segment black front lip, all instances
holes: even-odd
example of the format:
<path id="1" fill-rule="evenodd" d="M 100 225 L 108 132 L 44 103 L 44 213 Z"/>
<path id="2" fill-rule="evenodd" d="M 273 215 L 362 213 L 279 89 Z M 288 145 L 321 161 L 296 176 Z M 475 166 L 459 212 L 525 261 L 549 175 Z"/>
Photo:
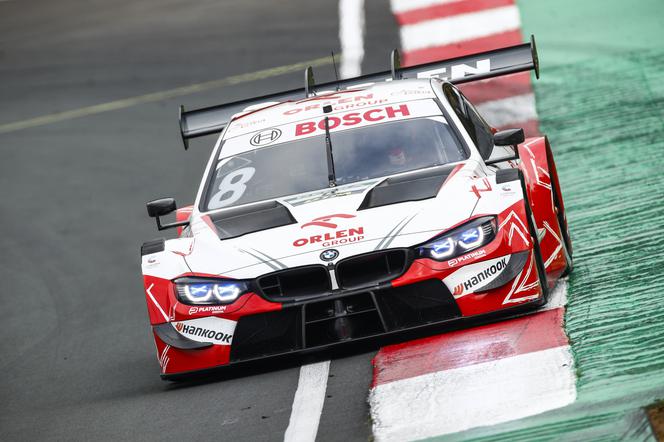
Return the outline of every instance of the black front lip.
<path id="1" fill-rule="evenodd" d="M 364 343 L 381 339 L 380 345 L 387 345 L 405 341 L 394 338 L 401 336 L 406 337 L 406 341 L 419 338 L 429 336 L 436 333 L 444 333 L 461 329 L 483 325 L 501 320 L 513 319 L 528 314 L 537 312 L 535 310 L 546 303 L 546 298 L 541 297 L 517 306 L 509 307 L 501 310 L 474 316 L 459 317 L 442 321 L 429 323 L 392 331 L 347 340 L 318 346 L 244 359 L 240 361 L 232 361 L 226 364 L 208 368 L 169 374 L 160 374 L 162 380 L 178 381 L 185 380 L 192 376 L 204 376 L 224 373 L 224 369 L 240 366 L 266 360 L 274 360 L 320 352 L 354 344 Z M 428 330 L 434 333 L 415 336 L 410 336 L 415 332 L 419 332 Z"/>

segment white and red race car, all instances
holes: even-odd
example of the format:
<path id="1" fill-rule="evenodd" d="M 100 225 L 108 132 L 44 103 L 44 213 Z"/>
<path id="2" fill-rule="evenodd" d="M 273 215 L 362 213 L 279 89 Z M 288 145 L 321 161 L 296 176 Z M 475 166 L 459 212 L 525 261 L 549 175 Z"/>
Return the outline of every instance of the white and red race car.
<path id="1" fill-rule="evenodd" d="M 185 112 L 182 108 L 180 123 L 186 149 L 188 138 L 220 132 L 193 206 L 177 210 L 173 199 L 165 198 L 148 203 L 148 214 L 156 218 L 159 229 L 177 227 L 179 235 L 174 239 L 145 242 L 141 250 L 146 299 L 163 379 L 172 379 L 190 373 L 244 361 L 311 350 L 435 324 L 496 315 L 512 315 L 542 305 L 558 279 L 572 269 L 572 251 L 561 193 L 550 145 L 545 137 L 525 139 L 521 129 L 499 131 L 489 126 L 454 84 L 538 68 L 535 47 L 532 43 L 403 69 L 394 51 L 391 71 L 316 86 L 310 67 L 305 73 L 305 88 L 250 100 Z M 176 222 L 162 225 L 160 217 L 176 211 Z"/>

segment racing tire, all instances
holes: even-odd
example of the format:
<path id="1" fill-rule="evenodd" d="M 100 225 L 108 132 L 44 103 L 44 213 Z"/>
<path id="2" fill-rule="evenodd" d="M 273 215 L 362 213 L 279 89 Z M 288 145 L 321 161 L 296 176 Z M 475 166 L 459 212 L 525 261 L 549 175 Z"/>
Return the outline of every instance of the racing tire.
<path id="1" fill-rule="evenodd" d="M 546 271 L 540 248 L 539 239 L 534 221 L 534 217 L 532 213 L 529 199 L 522 171 L 519 168 L 519 179 L 521 184 L 529 232 L 533 242 L 533 248 L 535 261 L 542 294 L 542 300 L 540 306 L 544 305 L 548 302 L 549 294 L 548 279 L 547 281 Z"/>
<path id="2" fill-rule="evenodd" d="M 551 176 L 551 186 L 554 209 L 557 216 L 558 223 L 562 238 L 562 249 L 567 265 L 561 277 L 569 276 L 573 269 L 572 245 L 564 210 L 562 195 L 559 194 L 558 190 L 560 187 L 555 165 L 553 162 L 552 154 L 547 155 L 547 167 Z"/>
<path id="3" fill-rule="evenodd" d="M 566 231 L 562 230 L 562 226 L 561 229 L 563 236 L 562 250 L 566 260 L 567 265 L 565 269 L 561 275 L 561 278 L 568 276 L 573 270 L 573 258 L 567 247 L 568 241 Z"/>

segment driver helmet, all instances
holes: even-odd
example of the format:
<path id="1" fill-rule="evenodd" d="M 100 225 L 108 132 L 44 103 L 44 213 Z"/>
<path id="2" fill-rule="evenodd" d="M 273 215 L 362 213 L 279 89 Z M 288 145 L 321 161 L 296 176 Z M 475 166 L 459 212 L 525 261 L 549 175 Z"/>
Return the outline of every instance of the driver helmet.
<path id="1" fill-rule="evenodd" d="M 389 151 L 389 160 L 391 165 L 396 166 L 402 166 L 406 164 L 406 157 L 405 150 L 401 147 L 395 147 Z"/>

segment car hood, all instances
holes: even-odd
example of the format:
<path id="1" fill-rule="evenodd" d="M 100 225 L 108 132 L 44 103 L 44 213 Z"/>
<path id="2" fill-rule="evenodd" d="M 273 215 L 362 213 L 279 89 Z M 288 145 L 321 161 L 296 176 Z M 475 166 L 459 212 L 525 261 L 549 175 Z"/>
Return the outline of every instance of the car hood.
<path id="1" fill-rule="evenodd" d="M 240 279 L 249 278 L 295 266 L 327 263 L 321 259 L 321 252 L 333 248 L 339 252 L 333 263 L 350 256 L 390 248 L 410 247 L 422 243 L 469 218 L 477 202 L 470 189 L 476 172 L 465 162 L 450 168 L 430 196 L 421 190 L 428 185 L 418 178 L 416 183 L 405 181 L 389 183 L 383 178 L 278 199 L 278 204 L 287 210 L 288 223 L 236 236 L 224 238 L 212 215 L 200 215 L 192 218 L 191 227 L 192 237 L 175 240 L 180 245 L 171 249 L 183 256 L 192 272 Z M 419 196 L 425 198 L 417 200 L 403 200 Z M 420 189 L 413 191 L 414 186 Z"/>

